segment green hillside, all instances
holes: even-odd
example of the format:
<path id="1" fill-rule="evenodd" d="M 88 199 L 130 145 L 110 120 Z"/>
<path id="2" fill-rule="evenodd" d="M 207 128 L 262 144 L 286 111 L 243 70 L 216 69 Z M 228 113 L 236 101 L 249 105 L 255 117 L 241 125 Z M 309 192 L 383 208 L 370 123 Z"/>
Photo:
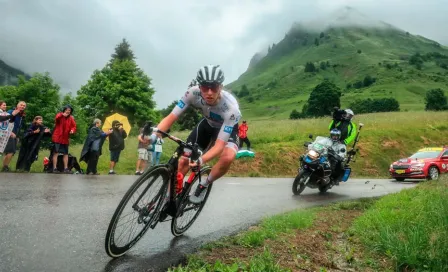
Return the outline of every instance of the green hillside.
<path id="1" fill-rule="evenodd" d="M 245 118 L 254 119 L 286 119 L 293 109 L 301 110 L 313 87 L 326 78 L 333 80 L 343 93 L 341 100 L 342 106 L 346 106 L 356 98 L 376 98 L 393 97 L 399 101 L 401 110 L 424 110 L 424 96 L 427 90 L 437 88 L 448 90 L 448 48 L 426 38 L 408 33 L 383 23 L 382 27 L 330 27 L 322 32 L 312 31 L 301 25 L 294 25 L 280 42 L 272 46 L 267 55 L 256 63 L 252 62 L 247 71 L 226 87 L 238 96 Z M 368 87 L 356 88 L 352 86 L 358 81 L 362 82 L 367 75 L 377 80 Z M 419 64 L 409 62 L 416 53 L 423 54 L 423 62 Z M 313 72 L 305 72 L 305 64 L 311 61 L 319 71 Z M 244 84 L 248 88 L 248 95 L 241 91 Z M 432 54 L 425 58 L 427 53 Z"/>

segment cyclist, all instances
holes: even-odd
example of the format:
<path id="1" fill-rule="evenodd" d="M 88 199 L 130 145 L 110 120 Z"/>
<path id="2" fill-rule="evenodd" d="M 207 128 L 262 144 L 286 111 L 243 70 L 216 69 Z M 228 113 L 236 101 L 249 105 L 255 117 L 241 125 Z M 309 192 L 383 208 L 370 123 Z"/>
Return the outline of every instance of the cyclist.
<path id="1" fill-rule="evenodd" d="M 238 124 L 241 114 L 237 100 L 228 92 L 223 90 L 224 74 L 219 65 L 208 65 L 200 68 L 196 76 L 197 85 L 190 87 L 179 101 L 170 114 L 163 119 L 156 128 L 167 132 L 174 123 L 186 110 L 190 106 L 201 110 L 204 118 L 199 122 L 187 138 L 187 142 L 194 144 L 196 142 L 203 153 L 197 162 L 189 162 L 188 158 L 182 156 L 179 160 L 179 172 L 185 175 L 191 167 L 204 164 L 210 161 L 214 158 L 219 157 L 218 162 L 212 167 L 211 172 L 205 181 L 203 179 L 194 192 L 190 197 L 190 202 L 197 204 L 201 203 L 204 199 L 208 185 L 223 176 L 229 169 L 236 156 L 238 149 L 238 140 L 237 136 Z M 151 136 L 155 138 L 156 134 Z"/>

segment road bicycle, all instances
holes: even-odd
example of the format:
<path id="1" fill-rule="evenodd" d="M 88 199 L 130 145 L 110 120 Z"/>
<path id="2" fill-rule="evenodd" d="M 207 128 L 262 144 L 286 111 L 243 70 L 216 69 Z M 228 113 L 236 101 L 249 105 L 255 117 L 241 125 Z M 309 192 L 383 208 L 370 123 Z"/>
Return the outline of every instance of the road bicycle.
<path id="1" fill-rule="evenodd" d="M 149 228 L 154 229 L 159 222 L 171 221 L 171 231 L 174 236 L 180 236 L 190 228 L 201 212 L 207 200 L 212 188 L 213 183 L 208 186 L 204 200 L 199 204 L 194 204 L 189 201 L 189 196 L 194 193 L 195 184 L 199 184 L 201 180 L 210 174 L 211 167 L 200 165 L 192 168 L 189 177 L 185 182 L 182 174 L 178 172 L 178 163 L 180 156 L 184 156 L 196 162 L 202 153 L 197 144 L 187 143 L 176 137 L 155 128 L 145 126 L 146 135 L 156 132 L 177 143 L 178 147 L 170 159 L 166 164 L 152 167 L 147 170 L 136 180 L 123 197 L 115 211 L 111 220 L 106 234 L 105 245 L 106 253 L 111 257 L 116 258 L 122 256 L 139 241 Z"/>

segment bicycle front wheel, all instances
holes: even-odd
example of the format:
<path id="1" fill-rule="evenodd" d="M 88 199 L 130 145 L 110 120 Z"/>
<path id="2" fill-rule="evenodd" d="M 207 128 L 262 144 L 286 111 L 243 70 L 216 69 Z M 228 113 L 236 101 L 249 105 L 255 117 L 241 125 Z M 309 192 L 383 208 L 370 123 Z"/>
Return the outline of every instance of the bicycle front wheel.
<path id="1" fill-rule="evenodd" d="M 119 204 L 111 220 L 106 234 L 105 245 L 106 253 L 111 257 L 115 258 L 123 255 L 140 240 L 154 220 L 156 220 L 167 194 L 170 173 L 169 169 L 164 166 L 157 166 L 141 175 L 128 190 Z"/>
<path id="2" fill-rule="evenodd" d="M 194 204 L 189 201 L 189 196 L 194 193 L 196 187 L 199 183 L 199 174 L 193 180 L 191 185 L 180 201 L 177 211 L 176 216 L 172 218 L 171 227 L 171 231 L 174 236 L 181 236 L 184 232 L 188 230 L 197 218 L 202 210 L 208 198 L 212 188 L 213 183 L 208 186 L 206 190 L 207 190 L 204 200 L 199 204 Z M 204 167 L 201 171 L 201 179 L 206 179 L 211 171 L 211 167 Z"/>

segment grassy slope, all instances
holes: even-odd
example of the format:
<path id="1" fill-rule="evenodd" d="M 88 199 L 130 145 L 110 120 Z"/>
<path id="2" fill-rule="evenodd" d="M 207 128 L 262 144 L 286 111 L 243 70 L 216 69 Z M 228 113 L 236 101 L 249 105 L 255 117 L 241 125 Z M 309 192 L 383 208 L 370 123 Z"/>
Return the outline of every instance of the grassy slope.
<path id="1" fill-rule="evenodd" d="M 405 190 L 399 193 L 387 196 L 377 202 L 374 206 L 355 222 L 353 232 L 372 250 L 387 256 L 395 261 L 398 270 L 407 271 L 413 269 L 431 271 L 448 271 L 448 184 L 446 177 L 439 181 L 420 184 L 417 189 Z"/>
<path id="2" fill-rule="evenodd" d="M 368 176 L 373 177 L 387 177 L 390 163 L 402 157 L 409 156 L 418 149 L 425 146 L 440 146 L 447 143 L 445 135 L 448 130 L 448 112 L 401 112 L 397 113 L 383 113 L 359 115 L 353 120 L 357 123 L 361 122 L 365 125 L 362 132 L 359 145 L 361 152 L 356 162 L 352 164 L 354 177 Z M 250 122 L 248 135 L 256 154 L 255 159 L 242 158 L 236 161 L 232 166 L 228 175 L 233 176 L 264 176 L 271 177 L 275 176 L 292 177 L 297 174 L 298 158 L 304 151 L 303 144 L 309 133 L 316 135 L 327 135 L 328 117 L 318 119 L 296 120 L 276 120 L 254 121 Z M 126 148 L 123 152 L 116 169 L 117 173 L 124 174 L 134 174 L 137 155 L 137 141 L 135 137 L 130 137 L 126 142 Z M 100 158 L 99 169 L 102 174 L 107 173 L 109 161 L 108 141 L 103 147 L 103 154 Z M 166 162 L 174 150 L 175 144 L 170 141 L 166 141 L 162 158 L 162 162 Z M 32 171 L 42 172 L 42 160 L 44 156 L 48 156 L 48 151 L 41 151 L 38 162 L 33 163 Z M 70 148 L 71 153 L 79 158 L 82 146 L 77 145 Z M 182 138 L 187 138 L 187 132 L 175 133 L 173 134 Z M 12 165 L 15 166 L 16 155 Z M 81 165 L 85 170 L 85 163 Z"/>
<path id="3" fill-rule="evenodd" d="M 402 110 L 422 110 L 424 106 L 424 96 L 426 91 L 433 88 L 447 89 L 448 82 L 445 78 L 448 71 L 436 66 L 434 62 L 427 62 L 420 71 L 409 65 L 407 60 L 401 60 L 402 57 L 408 57 L 417 52 L 438 52 L 448 55 L 448 48 L 437 46 L 434 42 L 418 36 L 409 35 L 397 30 L 362 29 L 350 28 L 337 28 L 325 31 L 326 37 L 320 39 L 320 46 L 314 46 L 314 38 L 318 37 L 318 33 L 309 33 L 308 42 L 306 46 L 299 44 L 290 47 L 292 36 L 301 37 L 305 35 L 303 31 L 298 34 L 292 34 L 283 40 L 262 60 L 254 67 L 250 69 L 236 81 L 226 86 L 232 90 L 239 91 L 244 83 L 249 88 L 251 95 L 256 101 L 248 103 L 247 98 L 239 98 L 243 112 L 244 118 L 251 120 L 262 119 L 287 119 L 292 109 L 300 109 L 306 101 L 312 88 L 325 78 L 333 80 L 343 91 L 344 95 L 341 100 L 342 106 L 346 106 L 356 98 L 371 98 L 394 97 L 400 102 Z M 377 78 L 377 82 L 368 88 L 344 90 L 347 83 L 353 83 L 358 80 L 362 80 L 367 74 Z M 309 61 L 318 64 L 323 61 L 329 61 L 331 65 L 337 64 L 338 66 L 321 70 L 317 73 L 304 73 L 304 64 Z M 386 62 L 398 66 L 391 69 L 385 67 Z M 358 49 L 362 51 L 361 55 L 357 53 Z M 272 87 L 272 83 L 276 81 L 276 85 Z"/>
<path id="4" fill-rule="evenodd" d="M 328 206 L 295 211 L 264 219 L 259 225 L 237 235 L 204 245 L 199 252 L 189 257 L 187 262 L 169 270 L 177 272 L 188 271 L 446 271 L 448 264 L 446 257 L 448 253 L 448 181 L 445 177 L 443 180 L 420 184 L 416 188 L 408 189 L 378 199 L 363 199 L 332 204 Z"/>

